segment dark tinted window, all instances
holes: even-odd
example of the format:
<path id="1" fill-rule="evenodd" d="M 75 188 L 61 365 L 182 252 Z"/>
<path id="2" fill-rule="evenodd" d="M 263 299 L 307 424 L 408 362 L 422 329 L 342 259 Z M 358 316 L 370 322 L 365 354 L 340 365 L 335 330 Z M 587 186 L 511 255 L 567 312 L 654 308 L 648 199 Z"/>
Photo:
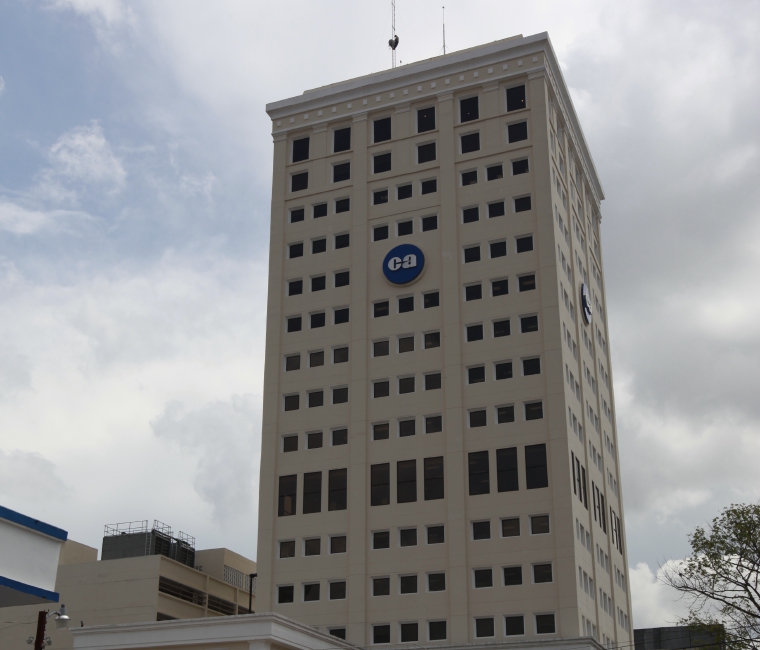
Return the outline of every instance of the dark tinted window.
<path id="1" fill-rule="evenodd" d="M 295 557 L 295 541 L 291 540 L 292 541 L 286 541 L 280 542 L 280 547 L 279 558 L 288 558 Z"/>
<path id="2" fill-rule="evenodd" d="M 325 238 L 320 239 L 312 240 L 312 254 L 317 254 L 325 252 L 327 248 L 327 242 Z"/>
<path id="3" fill-rule="evenodd" d="M 489 468 L 488 451 L 472 452 L 468 454 L 469 488 L 469 495 L 477 495 L 488 494 L 490 491 Z M 474 413 L 481 413 L 480 410 L 475 412 L 470 412 L 470 418 L 472 423 L 472 417 Z M 481 412 L 485 415 L 485 410 Z"/>
<path id="4" fill-rule="evenodd" d="M 313 314 L 310 315 L 310 326 L 312 329 L 316 328 L 320 328 L 325 326 L 325 312 Z"/>
<path id="5" fill-rule="evenodd" d="M 329 630 L 329 634 L 338 638 L 345 640 L 346 638 L 346 629 L 344 628 L 333 628 Z"/>
<path id="6" fill-rule="evenodd" d="M 335 213 L 341 213 L 348 212 L 350 209 L 350 198 L 344 198 L 342 199 L 336 200 L 335 205 Z"/>
<path id="7" fill-rule="evenodd" d="M 467 186 L 477 184 L 477 170 L 470 171 L 461 173 L 462 185 Z"/>
<path id="8" fill-rule="evenodd" d="M 525 414 L 526 420 L 534 420 L 543 418 L 543 413 L 542 402 L 534 402 L 525 404 Z"/>
<path id="9" fill-rule="evenodd" d="M 438 225 L 438 220 L 436 214 L 431 216 L 427 216 L 422 219 L 422 231 L 425 232 L 437 229 Z"/>
<path id="10" fill-rule="evenodd" d="M 388 202 L 388 190 L 386 189 L 373 192 L 373 205 L 383 204 Z"/>
<path id="11" fill-rule="evenodd" d="M 503 178 L 503 169 L 502 165 L 496 165 L 487 168 L 487 180 L 489 181 L 501 179 Z"/>
<path id="12" fill-rule="evenodd" d="M 502 520 L 502 537 L 511 537 L 520 536 L 520 522 L 519 518 L 510 518 Z"/>
<path id="13" fill-rule="evenodd" d="M 490 252 L 491 258 L 494 258 L 506 256 L 507 252 L 506 241 L 500 242 L 492 242 L 490 245 Z"/>
<path id="14" fill-rule="evenodd" d="M 347 429 L 337 429 L 332 432 L 332 442 L 333 446 L 345 445 L 348 441 L 347 434 L 348 436 Z"/>
<path id="15" fill-rule="evenodd" d="M 345 553 L 347 550 L 347 538 L 344 536 L 335 536 L 330 539 L 330 553 L 333 554 Z"/>
<path id="16" fill-rule="evenodd" d="M 386 596 L 390 594 L 390 579 L 386 577 L 384 578 L 373 578 L 373 596 Z M 378 626 L 375 627 L 376 631 Z"/>
<path id="17" fill-rule="evenodd" d="M 510 335 L 511 331 L 510 324 L 510 320 L 504 320 L 500 321 L 495 321 L 493 324 L 493 333 L 494 337 L 501 337 Z"/>
<path id="18" fill-rule="evenodd" d="M 505 205 L 503 201 L 499 202 L 488 204 L 488 214 L 489 218 L 499 217 L 505 215 Z"/>
<path id="19" fill-rule="evenodd" d="M 437 179 L 430 179 L 428 180 L 422 181 L 421 186 L 421 194 L 426 195 L 424 194 L 435 193 L 437 190 Z"/>
<path id="20" fill-rule="evenodd" d="M 535 618 L 536 620 L 536 630 L 537 634 L 555 634 L 555 619 L 554 614 L 537 614 Z"/>
<path id="21" fill-rule="evenodd" d="M 346 234 L 335 235 L 335 248 L 340 249 L 345 248 L 349 246 L 350 238 L 348 233 L 344 233 Z"/>
<path id="22" fill-rule="evenodd" d="M 482 521 L 478 522 L 472 522 L 472 529 L 473 539 L 476 540 L 491 539 L 491 532 L 490 521 Z"/>
<path id="23" fill-rule="evenodd" d="M 517 566 L 515 567 L 505 567 L 503 571 L 504 581 L 504 586 L 514 586 L 522 584 L 522 566 Z"/>
<path id="24" fill-rule="evenodd" d="M 304 208 L 298 208 L 290 211 L 290 219 L 291 223 L 295 223 L 300 222 L 304 220 Z"/>
<path id="25" fill-rule="evenodd" d="M 302 173 L 293 174 L 291 177 L 291 191 L 295 192 L 298 191 L 304 190 L 308 188 L 308 172 L 300 172 Z"/>
<path id="26" fill-rule="evenodd" d="M 429 308 L 438 307 L 440 303 L 439 302 L 439 292 L 431 292 L 423 295 L 423 306 L 425 309 Z"/>
<path id="27" fill-rule="evenodd" d="M 414 310 L 414 299 L 413 295 L 408 297 L 400 298 L 398 300 L 398 307 L 399 313 L 405 313 L 410 312 Z"/>
<path id="28" fill-rule="evenodd" d="M 441 640 L 445 640 L 447 637 L 447 630 L 446 621 L 436 621 L 434 622 L 429 622 L 429 639 L 432 641 Z"/>
<path id="29" fill-rule="evenodd" d="M 348 362 L 349 358 L 349 347 L 341 347 L 333 349 L 333 363 L 343 363 Z"/>
<path id="30" fill-rule="evenodd" d="M 378 357 L 383 356 L 387 356 L 389 353 L 389 341 L 377 341 L 373 343 L 373 356 Z"/>
<path id="31" fill-rule="evenodd" d="M 397 199 L 401 200 L 413 197 L 412 196 L 412 184 L 408 185 L 400 186 L 397 189 Z"/>
<path id="32" fill-rule="evenodd" d="M 375 398 L 388 397 L 389 395 L 389 381 L 380 381 L 373 384 L 373 395 Z"/>
<path id="33" fill-rule="evenodd" d="M 425 349 L 440 347 L 440 332 L 431 332 L 424 335 L 424 345 Z"/>
<path id="34" fill-rule="evenodd" d="M 334 277 L 335 281 L 335 288 L 339 287 L 348 286 L 350 277 L 349 271 L 337 272 Z"/>
<path id="35" fill-rule="evenodd" d="M 303 243 L 289 244 L 289 258 L 294 259 L 292 258 L 297 258 L 303 256 Z"/>
<path id="36" fill-rule="evenodd" d="M 299 139 L 293 141 L 293 149 L 292 162 L 297 162 L 309 159 L 309 137 Z"/>
<path id="37" fill-rule="evenodd" d="M 382 226 L 379 226 L 373 229 L 373 241 L 379 241 L 383 240 L 388 239 L 388 228 L 387 224 Z"/>
<path id="38" fill-rule="evenodd" d="M 390 625 L 375 625 L 373 628 L 373 644 L 385 644 L 390 643 Z"/>
<path id="39" fill-rule="evenodd" d="M 285 396 L 284 401 L 284 410 L 287 411 L 299 410 L 299 394 L 294 395 L 289 395 Z"/>
<path id="40" fill-rule="evenodd" d="M 442 431 L 442 416 L 429 416 L 425 418 L 425 433 L 434 433 Z"/>
<path id="41" fill-rule="evenodd" d="M 549 562 L 549 564 L 538 564 L 533 566 L 534 582 L 537 583 L 547 583 L 552 582 L 552 566 Z"/>
<path id="42" fill-rule="evenodd" d="M 476 637 L 492 637 L 495 635 L 494 630 L 494 618 L 480 618 L 476 620 Z M 477 571 L 476 574 L 476 588 L 477 584 Z"/>
<path id="43" fill-rule="evenodd" d="M 531 251 L 533 250 L 533 236 L 526 236 L 524 237 L 520 237 L 516 239 L 516 244 L 518 254 L 519 253 Z"/>
<path id="44" fill-rule="evenodd" d="M 323 204 L 318 204 L 313 206 L 313 218 L 321 218 L 327 216 L 328 207 L 326 203 L 321 203 Z"/>
<path id="45" fill-rule="evenodd" d="M 520 318 L 521 326 L 521 332 L 525 333 L 538 331 L 538 316 L 526 316 Z"/>
<path id="46" fill-rule="evenodd" d="M 526 475 L 526 484 L 528 489 L 548 487 L 548 478 L 546 454 L 546 444 L 539 444 L 537 445 L 530 445 L 525 447 Z"/>
<path id="47" fill-rule="evenodd" d="M 351 129 L 350 128 L 339 129 L 334 131 L 334 152 L 345 151 L 351 149 Z"/>
<path id="48" fill-rule="evenodd" d="M 446 587 L 445 573 L 432 573 L 428 575 L 428 590 L 432 592 L 439 591 L 444 591 Z"/>
<path id="49" fill-rule="evenodd" d="M 416 460 L 408 460 L 397 462 L 397 503 L 408 503 L 417 501 L 416 470 Z"/>
<path id="50" fill-rule="evenodd" d="M 466 338 L 467 342 L 471 342 L 478 341 L 483 339 L 483 327 L 482 324 L 466 326 Z"/>
<path id="51" fill-rule="evenodd" d="M 326 286 L 326 276 L 319 276 L 311 278 L 311 291 L 313 292 L 325 290 Z"/>
<path id="52" fill-rule="evenodd" d="M 329 471 L 328 482 L 328 510 L 331 511 L 343 510 L 347 509 L 347 469 L 343 468 Z"/>
<path id="53" fill-rule="evenodd" d="M 542 515 L 540 516 L 533 516 L 530 518 L 531 522 L 531 533 L 535 535 L 536 534 L 547 534 L 550 532 L 549 519 L 549 515 Z"/>
<path id="54" fill-rule="evenodd" d="M 509 616 L 505 618 L 505 636 L 511 636 L 524 635 L 524 620 L 523 616 Z"/>
<path id="55" fill-rule="evenodd" d="M 333 388 L 333 404 L 340 404 L 348 402 L 348 387 L 342 387 L 338 388 Z"/>
<path id="56" fill-rule="evenodd" d="M 434 373 L 425 375 L 425 390 L 435 390 L 440 389 L 442 385 L 441 374 L 439 373 Z"/>
<path id="57" fill-rule="evenodd" d="M 389 439 L 389 423 L 379 423 L 373 425 L 373 440 L 382 440 Z"/>
<path id="58" fill-rule="evenodd" d="M 346 599 L 346 582 L 340 581 L 342 582 L 334 582 L 330 583 L 329 590 L 329 597 L 331 600 Z"/>
<path id="59" fill-rule="evenodd" d="M 373 534 L 373 549 L 377 550 L 381 549 L 385 549 L 389 548 L 390 544 L 390 536 L 388 531 L 380 531 Z"/>
<path id="60" fill-rule="evenodd" d="M 391 170 L 391 153 L 385 153 L 374 156 L 373 161 L 373 173 L 379 173 L 386 172 Z"/>
<path id="61" fill-rule="evenodd" d="M 291 296 L 298 295 L 302 294 L 303 290 L 303 284 L 302 280 L 297 280 L 288 282 L 288 295 Z"/>
<path id="62" fill-rule="evenodd" d="M 531 208 L 531 197 L 527 196 L 514 199 L 514 205 L 516 214 L 517 213 L 525 211 L 529 211 Z"/>
<path id="63" fill-rule="evenodd" d="M 513 143 L 519 141 L 527 140 L 528 136 L 527 122 L 519 122 L 521 123 L 512 124 L 508 126 L 508 142 Z"/>
<path id="64" fill-rule="evenodd" d="M 424 144 L 422 145 L 418 145 L 418 163 L 420 164 L 436 160 L 436 146 L 435 141 L 431 143 Z"/>
<path id="65" fill-rule="evenodd" d="M 468 369 L 468 383 L 472 384 L 485 382 L 485 366 L 479 366 L 477 367 L 473 367 Z"/>
<path id="66" fill-rule="evenodd" d="M 523 374 L 527 376 L 532 375 L 541 374 L 541 369 L 540 358 L 535 358 L 531 359 L 523 359 Z"/>
<path id="67" fill-rule="evenodd" d="M 508 88 L 506 92 L 507 104 L 507 112 L 518 110 L 526 107 L 526 93 L 525 86 L 521 85 L 513 88 Z"/>
<path id="68" fill-rule="evenodd" d="M 467 263 L 473 262 L 480 261 L 481 257 L 480 252 L 480 245 L 469 247 L 464 249 L 464 262 Z"/>
<path id="69" fill-rule="evenodd" d="M 504 362 L 502 363 L 497 363 L 495 366 L 495 379 L 500 380 L 508 379 L 512 378 L 512 362 Z"/>
<path id="70" fill-rule="evenodd" d="M 389 140 L 391 139 L 391 117 L 380 119 L 374 121 L 374 142 L 376 143 Z"/>
<path id="71" fill-rule="evenodd" d="M 498 492 L 518 491 L 519 487 L 518 482 L 517 451 L 516 446 L 509 448 L 496 450 L 497 472 L 497 486 Z"/>
<path id="72" fill-rule="evenodd" d="M 418 627 L 418 623 L 403 623 L 400 625 L 401 639 L 400 639 L 402 643 L 411 642 L 415 642 L 419 640 Z M 415 580 L 415 592 L 404 592 L 402 589 L 402 593 L 416 593 L 416 576 L 413 576 Z"/>
<path id="73" fill-rule="evenodd" d="M 308 404 L 309 408 L 314 408 L 323 406 L 324 402 L 324 395 L 323 391 L 313 391 L 308 394 Z"/>
<path id="74" fill-rule="evenodd" d="M 479 210 L 478 206 L 474 206 L 476 207 L 466 208 L 462 212 L 463 223 L 469 223 L 474 222 L 479 220 Z"/>
<path id="75" fill-rule="evenodd" d="M 398 387 L 399 389 L 399 394 L 406 394 L 410 393 L 415 392 L 415 377 L 406 377 L 404 378 L 400 378 Z"/>
<path id="76" fill-rule="evenodd" d="M 470 427 L 474 428 L 479 427 L 483 427 L 487 425 L 487 415 L 486 410 L 475 410 L 469 412 L 469 423 Z"/>
<path id="77" fill-rule="evenodd" d="M 298 450 L 298 438 L 297 434 L 292 436 L 285 436 L 283 439 L 283 452 L 294 452 Z"/>
<path id="78" fill-rule="evenodd" d="M 427 543 L 432 544 L 445 543 L 444 526 L 431 526 L 427 528 Z"/>
<path id="79" fill-rule="evenodd" d="M 417 584 L 417 578 L 416 574 L 411 576 L 401 576 L 399 581 L 400 593 L 404 594 L 417 593 L 418 589 Z M 415 632 L 416 633 L 417 625 L 413 623 Z M 402 531 L 402 547 L 403 545 L 403 533 L 406 531 Z M 403 625 L 402 623 L 402 640 L 403 638 Z M 416 635 L 414 639 L 416 641 Z"/>
<path id="80" fill-rule="evenodd" d="M 343 308 L 334 310 L 334 323 L 338 324 L 349 323 L 349 308 Z"/>
<path id="81" fill-rule="evenodd" d="M 350 179 L 350 161 L 345 163 L 337 164 L 333 166 L 333 182 L 338 182 L 345 181 Z"/>
<path id="82" fill-rule="evenodd" d="M 305 540 L 304 545 L 304 556 L 317 556 L 321 554 L 321 539 L 319 538 Z"/>
<path id="83" fill-rule="evenodd" d="M 522 160 L 512 162 L 512 171 L 513 175 L 517 175 L 527 173 L 529 172 L 529 162 L 527 158 Z"/>
<path id="84" fill-rule="evenodd" d="M 493 578 L 492 569 L 479 569 L 474 571 L 474 576 L 475 588 L 487 588 L 493 586 Z"/>
<path id="85" fill-rule="evenodd" d="M 278 587 L 278 604 L 290 603 L 294 603 L 294 588 L 291 584 L 290 586 L 282 586 Z"/>
<path id="86" fill-rule="evenodd" d="M 513 404 L 508 406 L 498 407 L 497 412 L 497 424 L 507 423 L 515 422 L 514 408 Z"/>
<path id="87" fill-rule="evenodd" d="M 518 279 L 519 289 L 520 292 L 535 290 L 536 286 L 535 275 L 531 273 L 531 275 L 520 276 Z"/>
<path id="88" fill-rule="evenodd" d="M 471 134 L 463 135 L 461 138 L 461 151 L 463 154 L 480 150 L 480 140 L 479 133 L 473 133 Z"/>
<path id="89" fill-rule="evenodd" d="M 293 332 L 300 331 L 302 327 L 302 320 L 300 316 L 298 317 L 291 317 L 287 319 L 287 332 Z"/>
<path id="90" fill-rule="evenodd" d="M 399 422 L 399 437 L 406 437 L 415 435 L 416 431 L 416 419 L 410 419 L 408 420 L 403 420 Z"/>
<path id="91" fill-rule="evenodd" d="M 496 297 L 499 296 L 508 294 L 508 279 L 502 279 L 500 280 L 495 280 L 491 282 L 492 288 L 492 296 Z"/>
<path id="92" fill-rule="evenodd" d="M 318 367 L 324 365 L 324 351 L 317 351 L 309 353 L 309 367 Z"/>
<path id="93" fill-rule="evenodd" d="M 460 100 L 460 122 L 466 122 L 478 119 L 479 115 L 478 96 Z"/>
<path id="94" fill-rule="evenodd" d="M 468 301 L 478 300 L 482 298 L 482 287 L 479 283 L 475 285 L 470 285 L 465 287 L 465 300 Z"/>
<path id="95" fill-rule="evenodd" d="M 278 505 L 278 516 L 290 516 L 296 514 L 296 501 L 297 475 L 279 476 Z"/>
<path id="96" fill-rule="evenodd" d="M 417 131 L 420 133 L 436 129 L 435 112 L 435 107 L 430 107 L 423 109 L 417 111 Z"/>
<path id="97" fill-rule="evenodd" d="M 373 314 L 375 318 L 380 317 L 388 316 L 389 312 L 389 301 L 383 301 L 374 303 L 373 308 Z"/>
<path id="98" fill-rule="evenodd" d="M 321 431 L 307 434 L 307 449 L 321 448 L 323 445 L 323 434 Z"/>
<path id="99" fill-rule="evenodd" d="M 413 234 L 413 221 L 409 220 L 411 221 L 406 221 L 398 223 L 397 226 L 398 236 L 404 236 Z"/>
<path id="100" fill-rule="evenodd" d="M 444 476 L 443 457 L 424 458 L 424 496 L 425 500 L 435 500 L 444 498 Z"/>
<path id="101" fill-rule="evenodd" d="M 371 465 L 371 506 L 377 506 L 388 505 L 390 502 L 390 466 L 388 463 Z"/>

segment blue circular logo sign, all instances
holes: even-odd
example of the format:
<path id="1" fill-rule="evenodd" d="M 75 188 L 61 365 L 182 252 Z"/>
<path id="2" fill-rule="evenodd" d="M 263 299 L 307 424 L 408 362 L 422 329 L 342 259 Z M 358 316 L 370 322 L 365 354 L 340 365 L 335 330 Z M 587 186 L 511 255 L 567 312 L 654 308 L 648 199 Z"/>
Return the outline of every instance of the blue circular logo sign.
<path id="1" fill-rule="evenodd" d="M 588 326 L 592 321 L 592 309 L 590 296 L 588 288 L 584 283 L 582 283 L 580 289 L 582 309 L 584 320 Z"/>
<path id="2" fill-rule="evenodd" d="M 425 260 L 424 254 L 417 246 L 410 244 L 402 244 L 395 247 L 387 253 L 383 262 L 383 272 L 387 280 L 395 285 L 406 285 L 411 283 L 418 279 L 424 270 Z"/>

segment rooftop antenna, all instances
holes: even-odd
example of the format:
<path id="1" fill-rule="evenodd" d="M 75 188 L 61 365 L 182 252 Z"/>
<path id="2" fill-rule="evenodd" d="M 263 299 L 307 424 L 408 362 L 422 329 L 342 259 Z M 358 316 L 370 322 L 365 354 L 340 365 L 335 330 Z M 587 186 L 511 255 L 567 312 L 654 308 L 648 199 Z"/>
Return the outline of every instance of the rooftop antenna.
<path id="1" fill-rule="evenodd" d="M 396 49 L 399 43 L 399 38 L 396 34 L 395 25 L 395 0 L 391 0 L 392 10 L 392 31 L 391 38 L 388 43 L 392 51 L 392 68 L 396 68 Z"/>
<path id="2" fill-rule="evenodd" d="M 443 21 L 443 53 L 445 56 L 446 52 L 445 33 L 445 6 L 442 7 Z"/>

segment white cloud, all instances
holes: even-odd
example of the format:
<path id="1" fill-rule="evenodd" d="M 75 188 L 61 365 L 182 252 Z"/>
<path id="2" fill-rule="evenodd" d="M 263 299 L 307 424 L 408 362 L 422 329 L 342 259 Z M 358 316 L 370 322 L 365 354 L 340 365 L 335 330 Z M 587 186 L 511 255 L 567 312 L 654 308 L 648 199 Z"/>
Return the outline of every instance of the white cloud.
<path id="1" fill-rule="evenodd" d="M 628 577 L 631 593 L 635 628 L 663 627 L 673 625 L 681 617 L 686 615 L 688 609 L 684 601 L 680 599 L 680 593 L 662 583 L 663 568 L 659 568 L 654 573 L 646 563 L 640 562 L 633 568 L 629 567 Z"/>
<path id="2" fill-rule="evenodd" d="M 3 503 L 7 504 L 10 497 L 21 500 L 24 504 L 31 504 L 51 498 L 64 497 L 69 494 L 69 489 L 58 475 L 56 465 L 38 453 L 18 450 L 3 451 L 0 447 L 0 495 L 3 499 Z"/>
<path id="3" fill-rule="evenodd" d="M 4 231 L 19 235 L 31 235 L 47 230 L 72 230 L 84 223 L 93 221 L 93 217 L 81 211 L 61 210 L 52 210 L 48 211 L 27 209 L 13 202 L 5 201 L 0 198 L 0 231 Z"/>

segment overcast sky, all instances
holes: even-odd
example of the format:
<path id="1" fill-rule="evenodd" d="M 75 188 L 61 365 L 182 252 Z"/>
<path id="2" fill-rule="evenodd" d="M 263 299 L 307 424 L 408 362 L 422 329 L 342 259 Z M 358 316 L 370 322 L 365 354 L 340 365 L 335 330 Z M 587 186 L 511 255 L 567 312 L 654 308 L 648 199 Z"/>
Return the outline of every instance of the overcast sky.
<path id="1" fill-rule="evenodd" d="M 99 547 L 104 523 L 156 518 L 196 537 L 199 548 L 223 545 L 255 558 L 271 150 L 270 123 L 263 106 L 307 89 L 389 68 L 390 0 L 265 2 L 243 1 L 0 0 L 0 503 L 63 527 L 77 540 Z M 655 580 L 659 563 L 688 553 L 686 534 L 731 503 L 760 499 L 760 12 L 758 1 L 522 2 L 507 0 L 446 0 L 447 45 L 450 52 L 518 34 L 549 31 L 605 189 L 602 227 L 635 626 L 671 622 L 679 607 Z M 397 0 L 398 58 L 406 64 L 441 53 L 441 1 Z"/>

